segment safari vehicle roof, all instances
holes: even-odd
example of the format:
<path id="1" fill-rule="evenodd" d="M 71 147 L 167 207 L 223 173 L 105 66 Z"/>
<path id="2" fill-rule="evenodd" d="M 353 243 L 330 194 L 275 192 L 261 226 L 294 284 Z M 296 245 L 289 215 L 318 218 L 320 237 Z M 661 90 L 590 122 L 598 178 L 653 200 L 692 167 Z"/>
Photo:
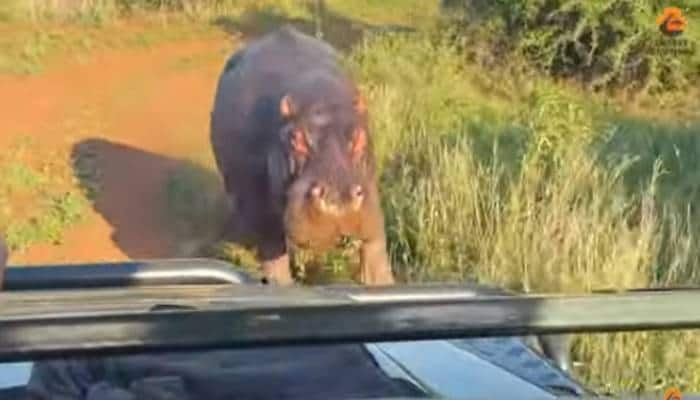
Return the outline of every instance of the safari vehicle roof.
<path id="1" fill-rule="evenodd" d="M 121 355 L 198 350 L 253 349 L 287 349 L 363 343 L 373 352 L 375 360 L 386 359 L 395 368 L 417 371 L 432 361 L 419 358 L 449 352 L 453 372 L 464 375 L 463 367 L 480 365 L 478 371 L 497 380 L 506 379 L 509 374 L 534 387 L 540 386 L 552 396 L 556 393 L 586 394 L 582 386 L 529 351 L 519 339 L 519 335 L 659 329 L 695 328 L 700 326 L 699 291 L 694 288 L 601 293 L 583 296 L 511 295 L 499 289 L 473 285 L 438 284 L 371 288 L 347 286 L 301 287 L 282 288 L 263 285 L 225 263 L 209 260 L 157 260 L 148 262 L 9 268 L 6 274 L 6 292 L 0 293 L 0 361 L 33 361 L 60 356 Z M 422 379 L 440 379 L 435 373 L 423 368 Z M 557 385 L 568 386 L 568 390 L 555 391 Z"/>

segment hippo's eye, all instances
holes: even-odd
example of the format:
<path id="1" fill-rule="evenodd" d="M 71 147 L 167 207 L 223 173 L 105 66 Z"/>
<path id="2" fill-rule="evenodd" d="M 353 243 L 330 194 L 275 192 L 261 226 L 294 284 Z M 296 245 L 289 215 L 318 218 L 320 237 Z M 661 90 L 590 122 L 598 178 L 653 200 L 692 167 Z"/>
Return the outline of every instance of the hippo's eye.
<path id="1" fill-rule="evenodd" d="M 328 125 L 330 123 L 331 119 L 327 112 L 321 109 L 317 109 L 311 112 L 311 119 L 313 126 L 321 128 Z"/>

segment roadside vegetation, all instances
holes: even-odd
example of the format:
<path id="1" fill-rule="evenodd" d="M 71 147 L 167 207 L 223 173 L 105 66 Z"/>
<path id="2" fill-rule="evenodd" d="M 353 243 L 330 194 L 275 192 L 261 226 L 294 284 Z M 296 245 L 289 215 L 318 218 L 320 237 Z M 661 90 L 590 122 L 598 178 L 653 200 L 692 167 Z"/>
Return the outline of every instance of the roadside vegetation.
<path id="1" fill-rule="evenodd" d="M 345 50 L 347 64 L 367 93 L 372 115 L 391 253 L 397 273 L 404 281 L 469 280 L 501 285 L 519 292 L 584 293 L 598 290 L 700 284 L 700 179 L 700 44 L 700 15 L 697 4 L 680 3 L 688 25 L 682 37 L 690 50 L 670 53 L 654 21 L 665 5 L 652 0 L 575 1 L 460 1 L 450 19 L 437 22 L 438 3 L 421 0 L 363 1 L 327 0 L 321 26 L 324 37 Z M 223 29 L 252 35 L 287 20 L 311 32 L 317 27 L 312 8 L 297 1 L 73 1 L 35 2 L 30 6 L 9 8 L 2 14 L 7 24 L 25 24 L 33 34 L 53 29 L 95 31 L 95 38 L 132 35 L 118 30 L 142 20 L 143 33 L 164 40 Z M 656 391 L 673 385 L 690 392 L 700 390 L 700 336 L 692 332 L 581 335 L 574 340 L 576 375 L 593 387 L 614 392 Z M 211 178 L 212 164 L 209 157 L 174 171 L 164 189 L 178 229 L 191 238 L 206 230 L 210 222 L 220 220 L 221 194 Z M 356 262 L 350 241 L 346 248 L 321 257 L 303 256 L 296 273 L 307 282 L 349 279 Z M 217 243 L 211 253 L 254 269 L 251 256 Z M 11 163 L 1 171 L 32 190 L 38 178 Z M 1 71 L 12 71 L 2 65 L 22 65 L 26 51 L 21 49 L 0 62 Z M 81 212 L 73 211 L 46 211 L 64 226 Z M 51 50 L 43 49 L 28 59 L 40 67 Z M 29 243 L 27 239 L 12 239 L 36 234 L 10 235 L 10 243 Z M 51 219 L 46 224 L 53 233 L 58 225 Z M 7 46 L 18 46 L 14 40 L 2 39 Z M 45 223 L 35 218 L 35 228 Z"/>
<path id="2" fill-rule="evenodd" d="M 406 280 L 417 281 L 474 279 L 487 283 L 497 283 L 518 291 L 583 293 L 596 290 L 697 283 L 698 258 L 696 197 L 698 192 L 696 154 L 699 144 L 700 122 L 654 121 L 627 116 L 602 100 L 541 77 L 518 78 L 504 72 L 488 74 L 474 66 L 464 67 L 463 55 L 450 42 L 398 35 L 377 38 L 353 54 L 354 65 L 369 92 L 377 135 L 391 248 L 395 263 Z M 579 337 L 575 345 L 578 373 L 597 386 L 631 390 L 649 390 L 653 384 L 699 387 L 695 370 L 686 367 L 695 363 L 696 333 L 604 335 Z"/>
<path id="3" fill-rule="evenodd" d="M 69 155 L 58 151 L 36 151 L 35 143 L 28 136 L 22 138 L 0 155 L 0 232 L 5 232 L 6 242 L 12 253 L 21 252 L 33 245 L 44 243 L 61 243 L 65 230 L 82 221 L 89 206 L 86 193 L 74 177 L 74 173 Z"/>

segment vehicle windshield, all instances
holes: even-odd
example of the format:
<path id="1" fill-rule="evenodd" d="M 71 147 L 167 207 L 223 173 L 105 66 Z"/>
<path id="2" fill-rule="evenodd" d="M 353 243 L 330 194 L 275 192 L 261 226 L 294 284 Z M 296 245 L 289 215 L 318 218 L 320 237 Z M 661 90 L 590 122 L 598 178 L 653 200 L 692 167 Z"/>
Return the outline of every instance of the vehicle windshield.
<path id="1" fill-rule="evenodd" d="M 11 399 L 33 379 L 41 399 L 67 389 L 64 399 L 107 398 L 120 390 L 135 398 L 183 397 L 190 390 L 212 399 L 235 386 L 239 397 L 280 398 L 349 397 L 478 397 L 483 393 L 540 397 L 586 392 L 602 394 L 700 392 L 698 340 L 693 312 L 686 304 L 638 297 L 650 311 L 630 310 L 629 318 L 651 318 L 638 324 L 601 302 L 576 303 L 582 314 L 566 314 L 566 302 L 510 303 L 523 324 L 517 327 L 500 305 L 486 312 L 468 307 L 478 321 L 504 324 L 504 333 L 465 337 L 481 328 L 458 320 L 452 333 L 449 318 L 460 314 L 454 287 L 472 284 L 520 297 L 530 294 L 581 295 L 640 288 L 696 287 L 700 281 L 699 153 L 700 149 L 700 5 L 697 1 L 469 0 L 2 0 L 0 6 L 0 262 L 0 352 L 25 354 L 0 365 L 0 386 Z M 323 315 L 305 320 L 308 330 L 357 337 L 332 346 L 229 349 L 200 348 L 194 353 L 155 356 L 140 348 L 128 357 L 53 355 L 46 360 L 32 352 L 39 343 L 3 332 L 31 332 L 39 319 L 50 325 L 58 347 L 67 346 L 58 332 L 75 322 L 92 323 L 101 345 L 128 346 L 126 334 L 106 335 L 113 322 L 151 323 L 151 313 L 174 325 L 180 312 L 207 313 L 240 311 L 239 305 L 254 294 L 230 287 L 268 288 L 276 308 L 305 299 L 343 301 L 445 301 L 444 308 L 393 309 L 371 321 L 389 340 L 367 341 L 362 326 Z M 369 291 L 356 294 L 290 292 L 332 285 L 353 285 Z M 444 317 L 430 339 L 426 326 L 431 316 Z M 417 284 L 438 285 L 429 292 L 401 292 Z M 450 370 L 470 374 L 471 393 Z M 192 329 L 183 338 L 215 336 Z M 636 331 L 637 326 L 666 329 L 655 333 Z M 592 332 L 595 322 L 616 332 Z M 105 311 L 115 320 L 95 325 Z"/>

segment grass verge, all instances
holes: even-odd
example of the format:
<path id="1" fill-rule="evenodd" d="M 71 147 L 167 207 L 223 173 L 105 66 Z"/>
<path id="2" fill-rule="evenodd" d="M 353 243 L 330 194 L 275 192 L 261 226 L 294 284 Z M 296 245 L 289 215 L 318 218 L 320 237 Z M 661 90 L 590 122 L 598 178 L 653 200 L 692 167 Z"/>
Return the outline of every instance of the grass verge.
<path id="1" fill-rule="evenodd" d="M 388 233 L 394 265 L 404 279 L 414 281 L 471 279 L 499 284 L 518 291 L 585 293 L 593 290 L 696 283 L 699 257 L 697 199 L 700 187 L 696 177 L 700 122 L 651 121 L 624 115 L 599 98 L 532 76 L 482 70 L 466 65 L 462 52 L 442 35 L 389 34 L 372 39 L 354 53 L 350 62 L 369 95 L 381 169 Z M 696 333 L 683 332 L 579 336 L 575 342 L 576 374 L 594 387 L 614 391 L 648 391 L 679 384 L 686 391 L 700 390 Z"/>
<path id="2" fill-rule="evenodd" d="M 290 23 L 308 32 L 313 32 L 316 27 L 316 10 L 311 0 L 275 0 L 181 1 L 143 1 L 125 2 L 116 0 L 74 1 L 35 0 L 31 2 L 9 1 L 0 6 L 0 74 L 24 75 L 41 73 L 52 63 L 65 60 L 67 55 L 73 61 L 83 61 L 93 52 L 105 49 L 146 46 L 188 38 L 221 37 L 223 33 L 247 36 L 257 35 L 284 23 Z M 358 39 L 363 30 L 414 26 L 430 20 L 437 14 L 437 4 L 416 0 L 381 2 L 374 0 L 361 0 L 350 2 L 339 0 L 326 0 L 326 8 L 322 11 L 320 27 L 328 39 L 341 47 Z"/>
<path id="3" fill-rule="evenodd" d="M 89 208 L 89 203 L 74 178 L 68 155 L 61 152 L 36 152 L 30 138 L 24 138 L 0 155 L 0 230 L 5 232 L 7 244 L 12 252 L 22 252 L 31 245 L 43 243 L 60 243 L 65 230 L 83 220 Z"/>

